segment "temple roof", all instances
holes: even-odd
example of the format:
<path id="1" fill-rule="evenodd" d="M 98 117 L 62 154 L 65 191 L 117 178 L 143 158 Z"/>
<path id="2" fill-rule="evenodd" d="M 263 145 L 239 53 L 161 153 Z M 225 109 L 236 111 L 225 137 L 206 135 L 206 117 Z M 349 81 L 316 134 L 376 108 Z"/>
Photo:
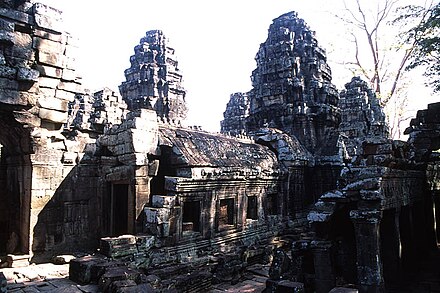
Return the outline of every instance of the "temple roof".
<path id="1" fill-rule="evenodd" d="M 204 166 L 211 167 L 239 167 L 245 169 L 258 169 L 271 171 L 278 168 L 278 164 L 276 156 L 270 149 L 247 139 L 240 139 L 228 136 L 187 129 L 164 127 L 159 127 L 159 145 L 172 147 L 174 156 L 171 165 L 179 165 L 193 167 L 200 167 Z"/>

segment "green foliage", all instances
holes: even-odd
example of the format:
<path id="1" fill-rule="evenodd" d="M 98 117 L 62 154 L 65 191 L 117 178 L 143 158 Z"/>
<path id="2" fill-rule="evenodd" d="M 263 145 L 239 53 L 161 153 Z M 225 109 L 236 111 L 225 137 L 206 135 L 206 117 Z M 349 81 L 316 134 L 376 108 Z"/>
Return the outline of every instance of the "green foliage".
<path id="1" fill-rule="evenodd" d="M 418 67 L 423 66 L 425 69 L 424 75 L 428 78 L 430 84 L 435 92 L 440 92 L 440 6 L 440 2 L 428 8 L 424 8 L 419 6 L 410 6 L 402 7 L 399 16 L 394 22 L 394 24 L 404 24 L 408 22 L 411 22 L 417 19 L 418 23 L 402 34 L 403 40 L 405 44 L 410 44 L 415 47 L 410 57 L 410 63 L 406 67 L 407 71 Z"/>

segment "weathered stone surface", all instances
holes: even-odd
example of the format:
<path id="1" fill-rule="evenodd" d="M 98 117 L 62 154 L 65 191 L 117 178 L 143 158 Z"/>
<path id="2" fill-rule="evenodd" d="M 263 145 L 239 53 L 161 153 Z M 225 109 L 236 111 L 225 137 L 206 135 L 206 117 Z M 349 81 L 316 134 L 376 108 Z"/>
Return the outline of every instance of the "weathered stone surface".
<path id="1" fill-rule="evenodd" d="M 65 123 L 67 120 L 67 112 L 63 112 L 49 109 L 41 108 L 39 111 L 39 117 L 42 119 L 50 121 L 56 123 Z"/>
<path id="2" fill-rule="evenodd" d="M 324 146 L 325 151 L 329 151 L 330 147 L 326 145 L 329 138 L 319 134 L 338 126 L 339 120 L 339 112 L 337 108 L 338 96 L 337 90 L 331 82 L 331 71 L 326 62 L 326 53 L 318 44 L 314 33 L 303 20 L 299 18 L 295 12 L 290 12 L 277 17 L 270 26 L 266 42 L 262 43 L 256 57 L 257 67 L 252 73 L 252 81 L 253 89 L 249 92 L 250 108 L 247 126 L 250 131 L 254 131 L 265 126 L 277 128 L 297 137 L 309 151 L 315 152 Z M 333 146 L 333 150 L 335 153 L 337 147 Z"/>
<path id="3" fill-rule="evenodd" d="M 246 93 L 235 93 L 230 95 L 230 99 L 223 114 L 224 119 L 221 123 L 221 133 L 227 133 L 232 135 L 236 135 L 243 134 L 247 133 L 246 119 L 249 114 L 249 99 Z"/>
<path id="4" fill-rule="evenodd" d="M 80 258 L 74 259 L 70 261 L 69 270 L 69 278 L 74 281 L 81 284 L 87 284 L 93 281 L 98 281 L 93 279 L 92 274 L 92 267 L 99 264 L 107 262 L 101 258 L 90 256 Z"/>
<path id="5" fill-rule="evenodd" d="M 130 110 L 142 108 L 153 109 L 157 112 L 158 117 L 167 122 L 179 124 L 186 118 L 187 110 L 185 99 L 186 92 L 182 86 L 182 76 L 174 55 L 174 50 L 168 44 L 168 40 L 161 30 L 153 30 L 147 32 L 145 37 L 140 40 L 140 44 L 135 47 L 135 53 L 130 59 L 131 67 L 125 71 L 126 81 L 121 84 L 119 88 L 123 98 L 127 103 Z"/>
<path id="6" fill-rule="evenodd" d="M 74 67 L 77 41 L 58 27 L 62 15 L 57 10 L 25 1 L 9 0 L 0 4 L 0 138 L 2 144 L 0 166 L 0 222 L 0 254 L 6 250 L 31 252 L 34 261 L 53 255 L 81 250 L 96 251 L 99 235 L 114 235 L 102 238 L 99 252 L 116 261 L 99 256 L 70 260 L 71 279 L 81 283 L 100 282 L 101 291 L 136 292 L 164 291 L 193 292 L 209 291 L 212 281 L 238 282 L 247 275 L 244 269 L 250 264 L 267 262 L 274 248 L 278 247 L 273 258 L 267 289 L 275 290 L 327 292 L 336 285 L 355 284 L 364 292 L 378 292 L 398 274 L 392 269 L 402 264 L 416 267 L 416 260 L 435 243 L 433 204 L 440 190 L 439 169 L 439 103 L 431 104 L 411 122 L 409 143 L 388 140 L 384 118 L 377 100 L 364 82 L 357 78 L 348 83 L 340 98 L 333 85 L 324 50 L 318 47 L 314 32 L 292 11 L 275 19 L 256 57 L 257 66 L 252 75 L 252 91 L 232 95 L 225 112 L 221 130 L 237 137 L 204 132 L 198 127 L 188 128 L 180 127 L 187 111 L 181 73 L 172 48 L 161 31 L 149 31 L 136 47 L 120 89 L 122 96 L 107 88 L 94 93 L 82 89 Z M 121 262 L 156 275 L 148 277 Z"/>
<path id="7" fill-rule="evenodd" d="M 31 69 L 20 67 L 19 69 L 18 67 L 17 78 L 20 81 L 29 81 L 34 82 L 38 81 L 39 75 L 39 71 L 32 69 Z"/>

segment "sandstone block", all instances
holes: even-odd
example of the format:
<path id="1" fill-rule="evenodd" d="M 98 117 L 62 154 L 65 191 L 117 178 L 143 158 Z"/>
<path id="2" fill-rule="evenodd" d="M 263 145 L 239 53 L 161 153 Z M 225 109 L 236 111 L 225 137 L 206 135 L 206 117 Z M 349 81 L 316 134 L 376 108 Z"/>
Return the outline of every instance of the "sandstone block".
<path id="1" fill-rule="evenodd" d="M 170 208 L 174 207 L 176 198 L 175 196 L 156 195 L 152 195 L 152 206 L 156 208 L 161 208 L 165 207 Z"/>
<path id="2" fill-rule="evenodd" d="M 0 43 L 11 45 L 14 45 L 15 39 L 14 33 L 9 31 L 0 30 Z"/>
<path id="3" fill-rule="evenodd" d="M 148 159 L 144 154 L 136 153 L 129 153 L 127 154 L 126 154 L 118 156 L 118 160 L 122 163 L 128 165 L 133 165 L 140 166 L 145 165 L 148 163 Z"/>
<path id="4" fill-rule="evenodd" d="M 101 253 L 108 257 L 115 258 L 131 255 L 137 252 L 136 237 L 131 235 L 123 235 L 115 238 L 110 237 L 102 238 L 100 242 Z"/>
<path id="5" fill-rule="evenodd" d="M 149 251 L 150 249 L 154 247 L 155 241 L 155 236 L 149 235 L 141 236 L 137 235 L 139 236 L 136 236 L 136 246 L 137 244 L 138 251 L 143 252 Z"/>
<path id="6" fill-rule="evenodd" d="M 10 79 L 15 79 L 17 73 L 17 69 L 15 68 L 3 65 L 0 65 L 0 77 L 2 77 Z"/>
<path id="7" fill-rule="evenodd" d="M 25 13 L 18 11 L 5 8 L 0 8 L 0 16 L 2 16 L 9 19 L 16 20 L 16 21 L 28 24 L 32 23 L 32 16 L 26 13 Z"/>
<path id="8" fill-rule="evenodd" d="M 26 124 L 33 127 L 39 127 L 41 124 L 41 119 L 37 116 L 27 111 L 14 111 L 14 119 L 18 122 L 22 124 Z"/>
<path id="9" fill-rule="evenodd" d="M 37 69 L 42 77 L 48 77 L 60 79 L 62 76 L 62 69 L 55 67 L 43 65 L 37 65 Z"/>
<path id="10" fill-rule="evenodd" d="M 154 223 L 161 224 L 169 221 L 170 213 L 170 209 L 168 208 L 158 208 L 146 207 L 145 206 L 144 211 L 146 218 L 146 222 L 149 223 Z"/>
<path id="11" fill-rule="evenodd" d="M 40 3 L 36 3 L 34 6 L 35 20 L 36 24 L 40 27 L 47 29 L 51 31 L 59 32 L 63 32 L 63 28 L 61 16 L 61 11 Z"/>
<path id="12" fill-rule="evenodd" d="M 13 91 L 15 90 L 0 89 L 0 102 L 3 103 L 13 105 L 20 105 L 25 106 L 31 103 L 33 99 L 31 94 L 25 92 Z"/>
<path id="13" fill-rule="evenodd" d="M 81 86 L 81 84 L 73 82 L 61 81 L 58 85 L 58 89 L 74 93 L 83 93 L 84 91 Z"/>
<path id="14" fill-rule="evenodd" d="M 38 61 L 43 64 L 56 67 L 63 68 L 65 67 L 65 56 L 64 56 L 59 53 L 51 53 L 40 51 L 38 53 Z"/>
<path id="15" fill-rule="evenodd" d="M 56 89 L 60 81 L 58 79 L 46 77 L 39 77 L 39 86 L 42 87 L 50 88 L 52 89 Z"/>
<path id="16" fill-rule="evenodd" d="M 71 102 L 73 102 L 75 98 L 75 93 L 64 91 L 65 90 L 56 89 L 55 96 L 56 97 L 60 99 L 65 100 Z"/>
<path id="17" fill-rule="evenodd" d="M 17 91 L 19 87 L 19 85 L 17 81 L 8 79 L 9 78 L 0 78 L 0 89 L 3 89 Z"/>
<path id="18" fill-rule="evenodd" d="M 32 39 L 30 35 L 25 33 L 18 32 L 14 32 L 14 46 L 17 47 L 23 48 L 32 49 Z"/>
<path id="19" fill-rule="evenodd" d="M 56 42 L 62 43 L 62 44 L 66 43 L 67 39 L 67 38 L 66 34 L 53 33 L 46 30 L 35 28 L 34 31 L 34 35 L 44 39 L 47 39 Z"/>
<path id="20" fill-rule="evenodd" d="M 92 268 L 98 264 L 107 262 L 106 260 L 93 256 L 87 256 L 85 257 L 79 258 L 71 260 L 69 266 L 69 277 L 71 280 L 80 284 L 87 284 L 93 281 L 98 281 L 93 279 L 92 274 Z"/>
<path id="21" fill-rule="evenodd" d="M 77 75 L 75 71 L 76 70 L 73 70 L 65 68 L 62 72 L 62 80 L 65 81 L 75 81 L 77 79 Z"/>
<path id="22" fill-rule="evenodd" d="M 25 81 L 30 81 L 35 82 L 39 80 L 39 71 L 32 69 L 20 67 L 19 69 L 18 67 L 17 78 L 18 80 Z"/>
<path id="23" fill-rule="evenodd" d="M 110 169 L 110 173 L 106 175 L 106 180 L 109 181 L 114 181 L 131 179 L 133 177 L 134 173 L 134 171 L 132 167 L 130 166 L 118 166 Z"/>
<path id="24" fill-rule="evenodd" d="M 51 53 L 60 54 L 64 54 L 65 49 L 65 45 L 62 44 L 62 43 L 43 38 L 35 37 L 33 40 L 33 45 L 32 43 L 33 48 L 41 52 Z"/>
<path id="25" fill-rule="evenodd" d="M 344 189 L 345 190 L 359 190 L 364 189 L 369 190 L 378 189 L 381 185 L 382 181 L 381 178 L 368 178 L 370 179 L 365 179 L 354 182 L 347 185 Z"/>
<path id="26" fill-rule="evenodd" d="M 56 123 L 65 123 L 67 120 L 68 113 L 54 110 L 51 109 L 41 108 L 39 112 L 39 117 L 42 119 L 50 121 Z"/>

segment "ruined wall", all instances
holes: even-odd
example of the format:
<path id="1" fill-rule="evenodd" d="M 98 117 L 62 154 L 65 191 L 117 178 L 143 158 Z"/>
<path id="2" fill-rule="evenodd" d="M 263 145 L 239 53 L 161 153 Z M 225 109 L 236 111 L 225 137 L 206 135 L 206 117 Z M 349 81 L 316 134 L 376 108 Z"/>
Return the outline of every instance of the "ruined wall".
<path id="1" fill-rule="evenodd" d="M 1 178 L 2 190 L 0 200 L 5 203 L 0 221 L 5 232 L 0 235 L 0 253 L 32 253 L 36 256 L 50 251 L 54 253 L 72 250 L 79 246 L 87 247 L 96 245 L 99 223 L 96 219 L 100 204 L 96 196 L 98 187 L 98 175 L 96 162 L 91 158 L 95 150 L 94 138 L 87 134 L 69 133 L 65 132 L 69 114 L 69 103 L 75 102 L 75 97 L 85 94 L 75 70 L 75 61 L 76 39 L 63 30 L 61 12 L 45 5 L 28 1 L 3 1 L 0 5 L 0 121 L 2 125 L 0 132 L 0 141 L 2 145 L 1 164 Z"/>
<path id="2" fill-rule="evenodd" d="M 334 286 L 342 286 L 346 283 L 357 282 L 360 292 L 380 292 L 401 286 L 401 278 L 419 264 L 419 259 L 424 257 L 426 251 L 432 251 L 436 246 L 434 230 L 436 220 L 433 211 L 436 191 L 433 191 L 432 178 L 436 176 L 436 155 L 431 153 L 437 146 L 438 133 L 432 129 L 432 123 L 436 123 L 435 105 L 431 105 L 427 110 L 419 111 L 418 118 L 414 119 L 408 132 L 413 133 L 407 143 L 389 139 L 384 116 L 376 99 L 364 82 L 354 77 L 351 82 L 346 84 L 346 90 L 341 93 L 341 112 L 342 116 L 340 145 L 345 164 L 338 182 L 338 189 L 323 194 L 308 217 L 316 232 L 315 240 L 310 244 L 315 257 L 315 267 L 321 267 L 316 271 L 315 280 L 317 292 L 326 292 Z M 354 257 L 356 254 L 356 263 L 350 262 L 348 256 Z M 429 124 L 423 117 L 428 117 Z M 426 158 L 430 163 L 423 162 Z"/>
<path id="3" fill-rule="evenodd" d="M 122 96 L 127 103 L 130 110 L 145 108 L 154 109 L 157 113 L 158 117 L 164 121 L 176 124 L 180 124 L 186 117 L 187 113 L 187 107 L 185 101 L 186 92 L 182 86 L 182 76 L 174 53 L 174 49 L 169 47 L 168 40 L 162 31 L 158 30 L 146 31 L 146 36 L 141 39 L 139 44 L 134 48 L 135 54 L 130 59 L 131 67 L 125 71 L 126 81 L 121 84 L 119 88 Z"/>

